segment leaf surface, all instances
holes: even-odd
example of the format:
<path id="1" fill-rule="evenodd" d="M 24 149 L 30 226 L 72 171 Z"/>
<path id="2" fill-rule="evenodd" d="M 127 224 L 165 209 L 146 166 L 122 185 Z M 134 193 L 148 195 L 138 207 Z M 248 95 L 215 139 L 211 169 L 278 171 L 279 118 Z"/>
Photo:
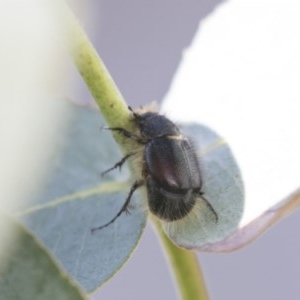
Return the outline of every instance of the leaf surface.
<path id="1" fill-rule="evenodd" d="M 15 233 L 16 237 L 12 240 L 10 236 L 1 235 L 1 242 L 6 244 L 6 252 L 2 254 L 0 264 L 0 291 L 1 299 L 18 300 L 29 300 L 36 299 L 51 300 L 55 299 L 66 300 L 80 300 L 87 299 L 54 261 L 42 245 L 28 232 L 21 226 L 6 218 L 1 213 L 1 226 L 5 220 L 5 226 L 9 221 L 10 232 Z"/>
<path id="2" fill-rule="evenodd" d="M 93 291 L 111 277 L 127 260 L 137 244 L 145 225 L 146 215 L 135 201 L 139 193 L 137 192 L 132 199 L 129 216 L 123 214 L 110 226 L 102 230 L 96 231 L 92 234 L 91 229 L 104 224 L 112 219 L 122 206 L 130 189 L 131 181 L 127 182 L 129 172 L 125 165 L 121 172 L 115 170 L 101 178 L 101 173 L 123 157 L 118 147 L 112 138 L 111 133 L 99 130 L 103 122 L 98 111 L 90 108 L 70 105 L 72 116 L 68 134 L 61 135 L 61 146 L 63 150 L 60 156 L 53 157 L 53 171 L 42 194 L 37 196 L 28 206 L 17 212 L 27 226 L 40 238 L 50 251 L 60 262 L 68 273 L 87 291 Z"/>

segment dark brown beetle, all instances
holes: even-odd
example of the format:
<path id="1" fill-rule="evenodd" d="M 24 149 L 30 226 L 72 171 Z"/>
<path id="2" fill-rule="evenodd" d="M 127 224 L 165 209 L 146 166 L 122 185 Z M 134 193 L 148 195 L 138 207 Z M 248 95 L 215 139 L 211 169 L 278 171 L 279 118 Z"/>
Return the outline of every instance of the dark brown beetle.
<path id="1" fill-rule="evenodd" d="M 164 116 L 154 112 L 136 113 L 129 107 L 133 114 L 133 121 L 139 132 L 139 136 L 122 128 L 106 128 L 110 130 L 116 131 L 126 137 L 132 139 L 143 146 L 141 178 L 134 182 L 124 204 L 121 209 L 113 219 L 104 225 L 97 228 L 92 229 L 92 231 L 106 227 L 114 222 L 124 211 L 128 211 L 128 207 L 131 198 L 135 190 L 144 185 L 147 187 L 148 199 L 148 204 L 150 211 L 162 221 L 171 222 L 181 219 L 188 215 L 195 205 L 196 201 L 204 201 L 215 217 L 218 221 L 218 216 L 211 204 L 203 197 L 202 186 L 202 179 L 197 155 L 189 139 L 183 136 L 179 128 L 174 123 Z M 137 152 L 131 152 L 103 174 L 123 165 L 128 158 L 139 153 Z"/>

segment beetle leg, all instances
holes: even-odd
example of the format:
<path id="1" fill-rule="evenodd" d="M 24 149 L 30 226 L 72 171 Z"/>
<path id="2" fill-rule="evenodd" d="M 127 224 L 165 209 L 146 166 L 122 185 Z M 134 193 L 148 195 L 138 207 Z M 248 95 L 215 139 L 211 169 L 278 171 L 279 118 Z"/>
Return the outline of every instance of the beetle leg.
<path id="1" fill-rule="evenodd" d="M 102 176 L 111 171 L 114 170 L 114 169 L 119 167 L 120 170 L 122 166 L 128 158 L 137 153 L 135 152 L 131 152 L 129 153 L 125 156 L 118 162 L 112 167 L 101 173 L 101 177 Z"/>
<path id="2" fill-rule="evenodd" d="M 210 203 L 203 195 L 203 193 L 200 193 L 200 196 L 201 198 L 205 203 L 209 209 L 213 214 L 215 218 L 215 222 L 218 223 L 218 218 L 219 218 L 217 213 L 213 207 Z"/>
<path id="3" fill-rule="evenodd" d="M 129 138 L 141 144 L 145 144 L 145 141 L 139 136 L 123 128 L 119 127 L 103 127 L 103 129 L 114 131 L 116 131 L 120 134 L 121 134 L 125 137 Z"/>
<path id="4" fill-rule="evenodd" d="M 129 213 L 128 208 L 128 206 L 132 197 L 132 196 L 136 189 L 137 189 L 143 185 L 145 181 L 141 180 L 136 180 L 138 181 L 135 181 L 131 188 L 129 193 L 121 209 L 115 216 L 112 220 L 105 224 L 99 227 L 93 228 L 91 229 L 91 233 L 92 233 L 97 230 L 100 230 L 108 226 L 114 222 L 123 212 Z"/>

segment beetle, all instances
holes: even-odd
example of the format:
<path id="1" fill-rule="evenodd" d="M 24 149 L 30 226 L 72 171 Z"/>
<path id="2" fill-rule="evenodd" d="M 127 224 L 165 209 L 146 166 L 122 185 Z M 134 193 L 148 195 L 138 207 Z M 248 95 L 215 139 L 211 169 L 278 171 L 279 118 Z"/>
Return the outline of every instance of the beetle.
<path id="1" fill-rule="evenodd" d="M 110 225 L 124 212 L 129 212 L 128 207 L 133 194 L 140 186 L 146 186 L 148 198 L 148 206 L 151 213 L 161 220 L 167 222 L 173 222 L 185 218 L 193 209 L 197 201 L 203 201 L 213 214 L 217 223 L 218 219 L 218 215 L 211 204 L 206 199 L 203 194 L 202 187 L 203 182 L 198 159 L 195 149 L 192 144 L 191 140 L 183 135 L 179 127 L 165 116 L 151 111 L 141 112 L 133 111 L 131 107 L 128 107 L 132 114 L 132 120 L 135 126 L 138 130 L 138 134 L 129 131 L 120 127 L 105 128 L 109 130 L 115 131 L 127 138 L 133 140 L 142 146 L 141 161 L 141 171 L 140 178 L 135 181 L 131 187 L 130 191 L 120 211 L 107 223 L 99 227 L 92 229 L 92 232 Z M 123 165 L 128 158 L 141 153 L 137 152 L 130 152 L 111 168 L 102 173 L 103 174 Z"/>

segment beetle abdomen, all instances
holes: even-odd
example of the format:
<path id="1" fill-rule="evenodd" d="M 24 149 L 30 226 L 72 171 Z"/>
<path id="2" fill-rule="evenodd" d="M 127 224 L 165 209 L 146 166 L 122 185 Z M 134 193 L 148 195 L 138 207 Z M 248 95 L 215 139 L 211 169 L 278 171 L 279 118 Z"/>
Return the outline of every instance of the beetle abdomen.
<path id="1" fill-rule="evenodd" d="M 194 150 L 188 141 L 184 139 L 175 140 L 170 138 L 165 138 L 161 139 L 152 139 L 145 147 L 144 159 L 146 174 L 152 177 L 156 183 L 163 187 L 168 191 L 179 192 L 182 190 L 199 189 L 200 191 L 202 185 L 198 160 Z"/>
<path id="2" fill-rule="evenodd" d="M 195 152 L 188 140 L 178 136 L 170 136 L 162 138 L 156 138 L 147 143 L 145 147 L 144 159 L 147 189 L 148 193 L 148 202 L 150 211 L 159 218 L 166 221 L 174 221 L 182 218 L 188 214 L 196 203 L 196 194 L 200 193 L 202 184 L 198 162 Z"/>
<path id="3" fill-rule="evenodd" d="M 174 221 L 182 218 L 187 215 L 191 211 L 195 204 L 196 198 L 192 190 L 178 190 L 178 193 L 166 190 L 162 187 L 150 177 L 149 177 L 147 181 L 148 203 L 150 211 L 156 216 L 160 219 L 166 221 Z"/>

